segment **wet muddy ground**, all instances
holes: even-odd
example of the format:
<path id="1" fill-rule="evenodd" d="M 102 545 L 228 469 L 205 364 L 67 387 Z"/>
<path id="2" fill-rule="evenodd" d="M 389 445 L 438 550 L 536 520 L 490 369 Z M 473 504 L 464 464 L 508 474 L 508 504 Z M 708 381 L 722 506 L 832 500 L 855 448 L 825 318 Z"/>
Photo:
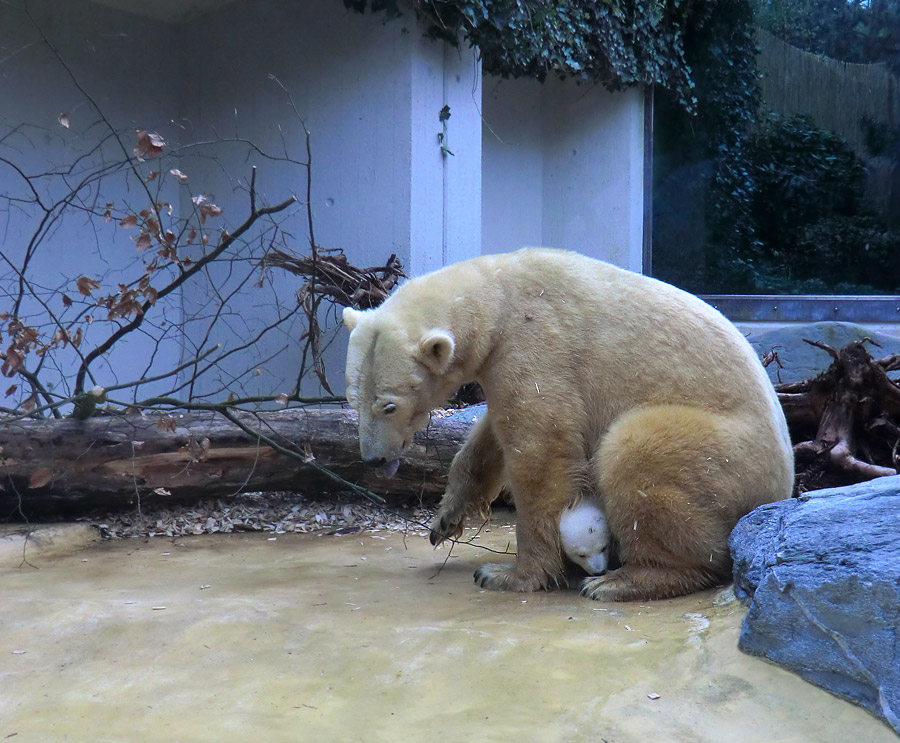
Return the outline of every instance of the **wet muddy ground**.
<path id="1" fill-rule="evenodd" d="M 574 590 L 527 595 L 486 592 L 473 585 L 472 572 L 479 562 L 498 558 L 472 546 L 456 546 L 442 569 L 448 550 L 433 551 L 425 538 L 384 531 L 331 536 L 251 533 L 188 537 L 96 541 L 90 526 L 76 525 L 44 531 L 42 544 L 28 543 L 23 564 L 21 536 L 0 537 L 0 738 L 21 741 L 503 741 L 646 743 L 650 741 L 697 743 L 897 741 L 892 731 L 869 714 L 766 662 L 738 652 L 736 644 L 744 609 L 727 588 L 650 604 L 600 604 L 581 599 Z M 479 543 L 503 551 L 514 538 L 511 526 L 495 525 L 480 535 Z"/>

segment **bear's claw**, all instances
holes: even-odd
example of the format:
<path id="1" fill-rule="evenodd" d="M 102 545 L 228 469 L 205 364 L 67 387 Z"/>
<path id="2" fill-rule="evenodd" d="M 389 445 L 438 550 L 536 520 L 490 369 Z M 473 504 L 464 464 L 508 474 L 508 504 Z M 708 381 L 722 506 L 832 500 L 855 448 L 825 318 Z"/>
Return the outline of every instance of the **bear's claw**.
<path id="1" fill-rule="evenodd" d="M 474 574 L 474 580 L 480 587 L 491 590 L 523 592 L 532 592 L 542 590 L 547 590 L 566 586 L 567 582 L 564 576 L 551 576 L 544 574 L 537 576 L 523 575 L 517 571 L 514 565 L 506 564 L 486 563 L 478 567 Z"/>
<path id="2" fill-rule="evenodd" d="M 439 513 L 431 524 L 429 537 L 431 545 L 436 546 L 442 543 L 445 539 L 457 539 L 463 534 L 463 523 L 462 519 L 456 520 L 445 514 L 443 515 Z"/>

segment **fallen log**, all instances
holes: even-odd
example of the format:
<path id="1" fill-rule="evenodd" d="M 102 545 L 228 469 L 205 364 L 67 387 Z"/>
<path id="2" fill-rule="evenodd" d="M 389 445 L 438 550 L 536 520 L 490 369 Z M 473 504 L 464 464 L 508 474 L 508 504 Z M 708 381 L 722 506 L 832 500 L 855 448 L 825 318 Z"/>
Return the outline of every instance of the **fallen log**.
<path id="1" fill-rule="evenodd" d="M 254 414 L 234 413 L 241 425 L 259 432 L 255 437 L 215 412 L 57 419 L 0 421 L 0 519 L 81 513 L 94 509 L 119 510 L 202 498 L 232 496 L 255 491 L 295 491 L 315 496 L 347 489 L 316 470 L 319 464 L 345 480 L 390 498 L 435 498 L 443 492 L 450 461 L 485 406 L 478 405 L 460 410 L 434 412 L 429 428 L 417 435 L 394 478 L 387 479 L 364 467 L 359 458 L 355 412 L 344 409 L 298 409 Z M 812 380 L 775 385 L 791 431 L 797 463 L 796 493 L 818 488 L 849 484 L 896 472 L 900 461 L 900 384 L 886 375 L 900 368 L 900 354 L 873 360 L 861 340 L 839 350 L 811 342 L 832 356 L 833 365 Z M 262 436 L 314 460 L 307 464 L 267 446 Z"/>
<path id="2" fill-rule="evenodd" d="M 118 510 L 180 500 L 238 495 L 243 492 L 288 490 L 313 494 L 344 489 L 314 468 L 319 463 L 344 479 L 389 498 L 414 496 L 434 499 L 443 492 L 450 461 L 483 408 L 475 407 L 459 411 L 436 411 L 428 428 L 417 435 L 394 478 L 383 478 L 360 462 L 355 411 L 343 409 L 298 409 L 254 414 L 235 413 L 240 423 L 313 461 L 307 464 L 275 450 L 214 412 L 134 416 L 101 416 L 85 419 L 0 421 L 0 519 L 83 512 L 94 509 Z"/>

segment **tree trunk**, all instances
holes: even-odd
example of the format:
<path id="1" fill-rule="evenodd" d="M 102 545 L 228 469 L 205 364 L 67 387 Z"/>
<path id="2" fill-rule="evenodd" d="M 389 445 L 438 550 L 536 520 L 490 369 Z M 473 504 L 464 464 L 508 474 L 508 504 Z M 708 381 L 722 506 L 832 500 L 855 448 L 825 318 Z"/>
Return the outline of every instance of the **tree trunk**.
<path id="1" fill-rule="evenodd" d="M 121 509 L 163 501 L 234 495 L 243 492 L 289 490 L 311 493 L 346 489 L 306 464 L 262 444 L 215 412 L 160 416 L 96 417 L 85 420 L 24 420 L 0 425 L 0 518 L 81 512 L 97 508 Z M 341 477 L 384 496 L 437 496 L 443 492 L 449 465 L 476 416 L 483 414 L 483 407 L 443 414 L 436 412 L 428 429 L 417 435 L 396 476 L 386 480 L 360 462 L 355 412 L 341 409 L 294 410 L 256 414 L 238 413 L 240 421 L 285 446 L 302 451 Z"/>

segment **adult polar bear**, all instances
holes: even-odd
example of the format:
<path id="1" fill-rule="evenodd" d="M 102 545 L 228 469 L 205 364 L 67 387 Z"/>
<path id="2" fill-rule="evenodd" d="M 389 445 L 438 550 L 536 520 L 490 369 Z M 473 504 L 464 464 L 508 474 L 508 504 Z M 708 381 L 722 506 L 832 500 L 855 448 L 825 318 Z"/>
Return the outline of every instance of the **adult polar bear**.
<path id="1" fill-rule="evenodd" d="M 466 381 L 480 382 L 489 407 L 453 460 L 446 491 L 432 527 L 432 543 L 461 533 L 465 517 L 486 510 L 504 486 L 511 490 L 517 510 L 517 553 L 515 564 L 485 564 L 476 569 L 475 580 L 486 589 L 532 591 L 565 583 L 565 570 L 559 535 L 562 510 L 585 490 L 597 494 L 605 511 L 622 567 L 604 575 L 584 579 L 581 593 L 597 600 L 649 600 L 687 594 L 730 578 L 729 534 L 739 518 L 760 504 L 788 497 L 794 480 L 791 442 L 776 394 L 749 344 L 727 319 L 703 301 L 667 284 L 568 251 L 525 249 L 507 254 L 483 256 L 455 264 L 405 284 L 380 307 L 364 312 L 346 309 L 343 318 L 351 332 L 347 360 L 347 398 L 358 413 L 362 459 L 392 475 L 415 432 L 427 424 L 430 412 Z"/>

